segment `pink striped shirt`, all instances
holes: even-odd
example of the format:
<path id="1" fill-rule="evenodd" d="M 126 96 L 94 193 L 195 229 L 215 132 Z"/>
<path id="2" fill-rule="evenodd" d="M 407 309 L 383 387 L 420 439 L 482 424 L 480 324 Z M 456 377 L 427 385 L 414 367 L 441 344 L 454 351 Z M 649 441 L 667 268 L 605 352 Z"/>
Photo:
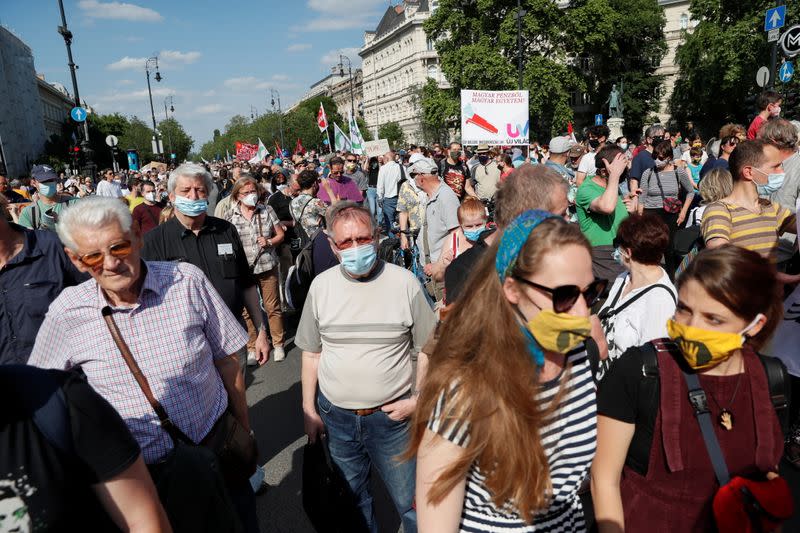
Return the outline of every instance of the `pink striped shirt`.
<path id="1" fill-rule="evenodd" d="M 214 362 L 236 352 L 247 343 L 247 335 L 201 270 L 191 264 L 179 262 L 147 262 L 144 284 L 137 305 L 131 308 L 114 308 L 114 318 L 125 340 L 147 379 L 156 398 L 161 402 L 171 419 L 185 434 L 196 442 L 203 439 L 228 406 L 228 396 Z M 171 438 L 161 428 L 158 418 L 145 398 L 114 342 L 100 313 L 108 303 L 95 279 L 91 279 L 75 287 L 65 289 L 52 303 L 37 336 L 29 364 L 44 368 L 64 369 L 81 367 L 93 388 L 119 412 L 141 447 L 146 464 L 163 459 L 172 448 Z"/>

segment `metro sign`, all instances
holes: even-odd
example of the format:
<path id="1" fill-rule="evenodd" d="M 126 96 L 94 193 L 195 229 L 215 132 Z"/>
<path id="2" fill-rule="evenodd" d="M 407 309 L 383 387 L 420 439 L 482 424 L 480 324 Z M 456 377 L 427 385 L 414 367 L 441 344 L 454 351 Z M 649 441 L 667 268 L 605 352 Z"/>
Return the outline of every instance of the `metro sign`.
<path id="1" fill-rule="evenodd" d="M 781 37 L 780 44 L 785 56 L 790 57 L 794 57 L 800 54 L 800 25 L 795 25 L 786 30 Z"/>

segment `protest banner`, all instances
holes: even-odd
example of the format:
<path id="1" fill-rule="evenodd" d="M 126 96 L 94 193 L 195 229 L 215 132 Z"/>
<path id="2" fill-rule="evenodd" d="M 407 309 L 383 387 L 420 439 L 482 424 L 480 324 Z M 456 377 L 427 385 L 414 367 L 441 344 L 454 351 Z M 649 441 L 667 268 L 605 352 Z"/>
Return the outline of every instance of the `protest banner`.
<path id="1" fill-rule="evenodd" d="M 527 145 L 529 141 L 529 110 L 528 106 L 529 96 L 528 91 L 493 91 L 461 90 L 461 122 L 462 144 L 467 145 L 475 145 L 482 144 L 510 146 L 515 145 Z"/>
<path id="2" fill-rule="evenodd" d="M 365 154 L 369 157 L 376 157 L 381 156 L 389 152 L 390 148 L 388 141 L 389 140 L 383 139 L 372 141 L 366 141 L 364 145 Z"/>

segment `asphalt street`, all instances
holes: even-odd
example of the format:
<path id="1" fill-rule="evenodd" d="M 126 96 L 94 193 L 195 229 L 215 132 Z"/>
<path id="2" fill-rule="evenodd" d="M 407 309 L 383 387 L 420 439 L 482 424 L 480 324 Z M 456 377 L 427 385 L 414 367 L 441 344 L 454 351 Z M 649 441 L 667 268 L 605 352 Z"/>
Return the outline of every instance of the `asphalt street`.
<path id="1" fill-rule="evenodd" d="M 301 406 L 301 386 L 300 382 L 301 354 L 292 342 L 287 342 L 287 356 L 285 360 L 277 363 L 271 360 L 262 367 L 247 370 L 247 397 L 250 408 L 250 419 L 259 443 L 259 464 L 264 465 L 266 480 L 271 487 L 264 493 L 257 496 L 257 510 L 262 533 L 313 533 L 314 529 L 303 511 L 302 500 L 302 470 L 303 448 L 307 440 L 304 433 Z M 373 475 L 376 515 L 381 533 L 396 533 L 399 527 L 399 518 L 384 489 Z M 293 335 L 294 327 L 291 323 L 287 334 Z M 292 335 L 287 340 L 293 341 Z"/>

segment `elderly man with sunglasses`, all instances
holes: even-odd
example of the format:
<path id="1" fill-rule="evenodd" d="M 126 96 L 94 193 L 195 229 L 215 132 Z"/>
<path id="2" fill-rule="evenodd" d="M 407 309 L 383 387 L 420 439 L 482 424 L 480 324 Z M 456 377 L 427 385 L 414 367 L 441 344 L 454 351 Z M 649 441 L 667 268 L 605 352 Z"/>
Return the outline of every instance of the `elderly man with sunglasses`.
<path id="1" fill-rule="evenodd" d="M 332 207 L 327 215 L 330 244 L 341 264 L 315 277 L 309 292 L 295 338 L 296 345 L 302 349 L 302 404 L 306 434 L 313 442 L 323 433 L 327 434 L 332 459 L 343 474 L 354 494 L 369 530 L 377 533 L 369 485 L 370 470 L 374 466 L 384 482 L 400 515 L 405 533 L 416 532 L 416 514 L 412 506 L 415 486 L 415 461 L 399 462 L 395 459 L 407 449 L 409 437 L 409 419 L 416 405 L 416 388 L 412 383 L 412 355 L 416 354 L 435 326 L 435 319 L 417 280 L 409 271 L 377 259 L 378 230 L 369 210 L 351 202 L 340 202 Z M 418 363 L 417 386 L 424 377 L 427 360 L 421 353 Z"/>
<path id="2" fill-rule="evenodd" d="M 228 409 L 246 430 L 250 431 L 244 379 L 235 353 L 247 343 L 247 335 L 201 270 L 185 262 L 144 262 L 141 258 L 142 239 L 125 204 L 116 199 L 96 197 L 84 199 L 63 212 L 57 230 L 69 258 L 77 269 L 90 275 L 90 280 L 65 290 L 52 302 L 36 339 L 28 364 L 44 368 L 65 369 L 80 367 L 95 390 L 118 411 L 141 447 L 145 462 L 150 466 L 158 485 L 157 466 L 167 459 L 173 444 L 124 359 L 102 315 L 110 314 L 151 388 L 173 423 L 194 442 L 201 443 Z M 228 484 L 228 491 L 248 531 L 257 531 L 254 496 L 247 480 Z M 170 501 L 164 503 L 169 512 Z"/>

